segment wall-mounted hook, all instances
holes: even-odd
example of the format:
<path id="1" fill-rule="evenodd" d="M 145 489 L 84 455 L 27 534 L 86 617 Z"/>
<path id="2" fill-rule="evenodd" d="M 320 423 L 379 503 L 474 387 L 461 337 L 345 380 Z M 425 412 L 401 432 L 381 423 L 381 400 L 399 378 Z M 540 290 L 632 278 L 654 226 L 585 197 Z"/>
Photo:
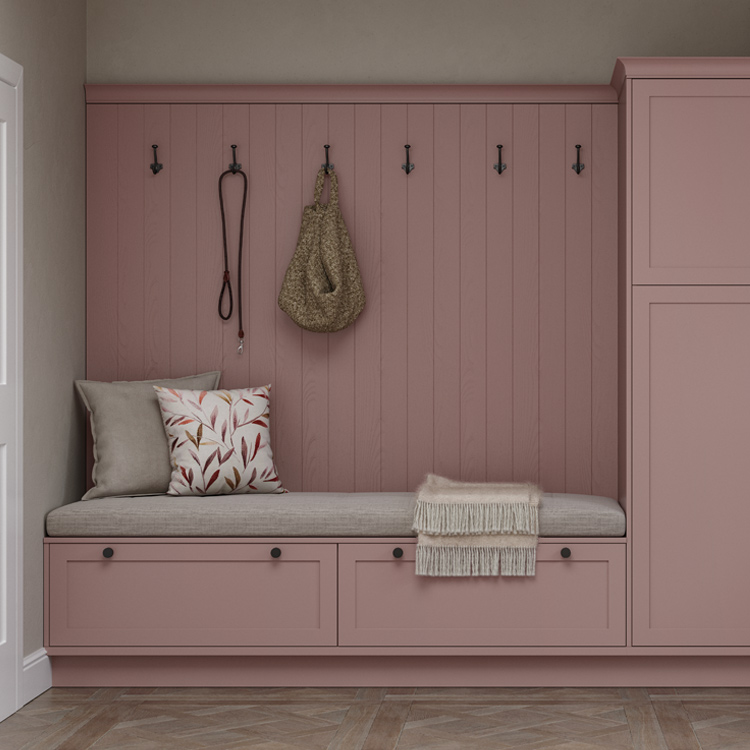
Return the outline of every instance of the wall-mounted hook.
<path id="1" fill-rule="evenodd" d="M 580 175 L 580 174 L 585 167 L 585 164 L 581 163 L 580 158 L 580 153 L 582 146 L 579 144 L 574 147 L 577 149 L 577 153 L 576 162 L 572 164 L 572 168 L 576 173 Z"/>
<path id="2" fill-rule="evenodd" d="M 321 164 L 321 168 L 325 168 L 326 174 L 329 174 L 329 170 L 334 168 L 335 166 L 334 164 L 329 162 L 329 151 L 330 145 L 324 145 L 325 153 L 325 163 Z"/>
<path id="3" fill-rule="evenodd" d="M 507 167 L 507 165 L 502 162 L 502 151 L 503 147 L 501 143 L 497 145 L 498 153 L 498 163 L 494 164 L 493 167 L 498 173 L 500 176 Z"/>
<path id="4" fill-rule="evenodd" d="M 231 145 L 233 153 L 233 161 L 228 165 L 228 169 L 235 174 L 242 169 L 242 164 L 236 162 L 236 153 L 237 145 Z"/>
<path id="5" fill-rule="evenodd" d="M 158 144 L 152 144 L 154 163 L 150 164 L 150 168 L 155 176 L 163 168 L 163 164 L 158 162 L 157 154 Z"/>
<path id="6" fill-rule="evenodd" d="M 407 175 L 411 173 L 415 168 L 415 164 L 410 162 L 410 145 L 405 145 L 406 159 L 406 163 L 401 165 L 401 168 L 404 169 Z"/>

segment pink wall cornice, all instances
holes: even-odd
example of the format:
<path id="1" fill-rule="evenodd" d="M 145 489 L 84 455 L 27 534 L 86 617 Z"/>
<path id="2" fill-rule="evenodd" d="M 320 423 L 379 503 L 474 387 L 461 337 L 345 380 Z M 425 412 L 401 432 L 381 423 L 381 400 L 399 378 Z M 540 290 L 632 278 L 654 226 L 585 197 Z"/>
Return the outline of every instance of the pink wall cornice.
<path id="1" fill-rule="evenodd" d="M 750 57 L 622 57 L 617 59 L 611 81 L 611 86 L 619 96 L 626 78 L 750 78 Z"/>

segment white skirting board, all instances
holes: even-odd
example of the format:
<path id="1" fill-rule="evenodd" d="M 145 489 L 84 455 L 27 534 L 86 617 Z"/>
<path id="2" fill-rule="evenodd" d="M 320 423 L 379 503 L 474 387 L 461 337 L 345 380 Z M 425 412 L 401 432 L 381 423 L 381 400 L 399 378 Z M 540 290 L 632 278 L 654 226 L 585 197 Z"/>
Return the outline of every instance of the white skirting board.
<path id="1" fill-rule="evenodd" d="M 26 704 L 52 687 L 52 678 L 50 661 L 45 648 L 41 648 L 23 658 L 23 672 L 21 690 L 22 706 Z"/>

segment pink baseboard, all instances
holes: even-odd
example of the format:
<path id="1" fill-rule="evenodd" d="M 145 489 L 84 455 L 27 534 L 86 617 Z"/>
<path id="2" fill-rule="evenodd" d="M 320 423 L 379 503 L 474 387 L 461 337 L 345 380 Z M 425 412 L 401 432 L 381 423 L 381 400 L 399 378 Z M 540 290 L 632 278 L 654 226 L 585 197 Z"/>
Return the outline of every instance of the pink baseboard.
<path id="1" fill-rule="evenodd" d="M 672 687 L 750 687 L 750 657 L 515 657 L 151 657 L 58 657 L 51 657 L 53 687 L 340 687 L 350 686 L 405 687 Z"/>

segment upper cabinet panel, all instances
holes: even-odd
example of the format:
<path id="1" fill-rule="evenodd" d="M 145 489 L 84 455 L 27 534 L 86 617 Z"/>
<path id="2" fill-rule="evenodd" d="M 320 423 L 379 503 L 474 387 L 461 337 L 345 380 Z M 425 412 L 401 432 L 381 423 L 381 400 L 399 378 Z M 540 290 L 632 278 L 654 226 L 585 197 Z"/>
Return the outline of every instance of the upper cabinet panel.
<path id="1" fill-rule="evenodd" d="M 657 80 L 633 81 L 633 184 L 633 281 L 637 284 L 750 284 L 750 108 L 750 80 Z"/>

